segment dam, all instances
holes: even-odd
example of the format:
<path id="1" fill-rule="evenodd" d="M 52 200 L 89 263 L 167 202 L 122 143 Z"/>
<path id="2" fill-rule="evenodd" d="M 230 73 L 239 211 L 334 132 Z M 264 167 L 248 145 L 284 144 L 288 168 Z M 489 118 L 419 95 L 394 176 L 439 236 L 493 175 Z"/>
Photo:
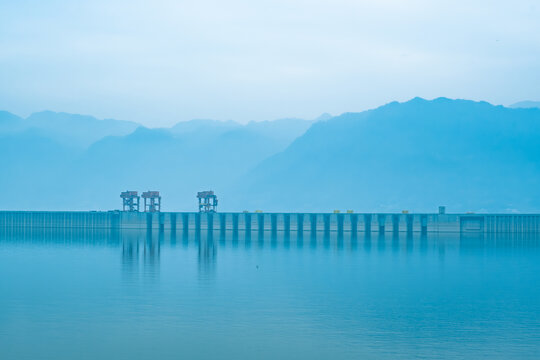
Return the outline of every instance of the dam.
<path id="1" fill-rule="evenodd" d="M 201 231 L 225 233 L 232 232 L 286 234 L 294 233 L 300 235 L 322 233 L 326 234 L 335 233 L 339 235 L 346 233 L 354 235 L 418 233 L 503 234 L 540 234 L 540 214 L 447 214 L 425 213 L 315 213 L 210 212 L 141 212 L 119 211 L 0 211 L 0 231 L 8 231 L 12 229 L 36 229 L 40 228 L 63 229 L 98 229 L 118 233 L 131 230 L 144 230 L 148 232 L 197 232 Z"/>

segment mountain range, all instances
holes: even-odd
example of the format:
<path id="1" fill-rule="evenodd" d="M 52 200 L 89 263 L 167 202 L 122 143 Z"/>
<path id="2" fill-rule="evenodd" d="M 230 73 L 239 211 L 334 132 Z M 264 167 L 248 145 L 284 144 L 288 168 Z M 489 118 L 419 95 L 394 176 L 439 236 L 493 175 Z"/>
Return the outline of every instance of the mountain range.
<path id="1" fill-rule="evenodd" d="M 133 122 L 110 120 L 100 120 L 87 116 L 48 112 L 33 114 L 25 120 L 7 112 L 0 112 L 0 160 L 3 166 L 0 188 L 5 190 L 0 205 L 1 209 L 41 209 L 58 210 L 115 209 L 119 207 L 119 192 L 128 189 L 143 191 L 153 189 L 161 191 L 165 199 L 164 208 L 184 210 L 193 210 L 194 195 L 201 187 L 222 190 L 237 181 L 252 168 L 266 158 L 285 149 L 290 143 L 309 128 L 314 121 L 298 119 L 282 119 L 271 121 L 251 122 L 244 125 L 232 121 L 196 120 L 181 122 L 170 128 L 149 129 Z"/>
<path id="2" fill-rule="evenodd" d="M 100 120 L 87 116 L 48 112 L 37 113 L 25 119 L 0 111 L 0 160 L 3 166 L 0 188 L 4 189 L 0 204 L 0 209 L 53 210 L 106 210 L 120 208 L 119 192 L 126 190 L 158 190 L 162 192 L 164 211 L 192 211 L 196 209 L 195 192 L 210 189 L 215 190 L 220 200 L 220 210 L 308 211 L 325 212 L 336 209 L 362 211 L 408 211 L 431 212 L 439 205 L 446 205 L 449 211 L 540 212 L 540 109 L 528 106 L 511 108 L 480 102 L 442 98 L 431 100 L 416 98 L 403 103 L 393 102 L 372 110 L 333 117 L 326 114 L 315 120 L 288 119 L 240 124 L 232 121 L 194 120 L 179 123 L 170 128 L 150 129 L 128 121 Z"/>

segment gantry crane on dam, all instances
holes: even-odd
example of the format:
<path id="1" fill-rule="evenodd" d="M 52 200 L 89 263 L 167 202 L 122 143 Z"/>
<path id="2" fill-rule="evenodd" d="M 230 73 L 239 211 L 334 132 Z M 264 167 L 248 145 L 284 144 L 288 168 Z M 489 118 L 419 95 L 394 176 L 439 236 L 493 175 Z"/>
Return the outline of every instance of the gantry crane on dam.
<path id="1" fill-rule="evenodd" d="M 217 198 L 213 191 L 210 190 L 208 191 L 197 192 L 197 196 L 199 203 L 199 212 L 204 213 L 213 213 L 217 212 L 218 199 Z"/>
<path id="2" fill-rule="evenodd" d="M 161 212 L 161 197 L 159 191 L 149 191 L 143 192 L 141 196 L 139 196 L 137 191 L 132 191 L 128 190 L 121 193 L 120 196 L 123 201 L 123 205 L 122 210 L 125 212 L 140 212 L 140 197 L 144 198 L 143 212 Z M 209 190 L 207 191 L 202 191 L 197 193 L 199 213 L 213 213 L 217 212 L 218 199 L 213 190 Z"/>
<path id="3" fill-rule="evenodd" d="M 121 193 L 120 197 L 122 198 L 123 202 L 123 211 L 136 212 L 140 211 L 139 210 L 140 198 L 137 191 L 125 191 Z"/>
<path id="4" fill-rule="evenodd" d="M 137 191 L 132 191 L 128 190 L 128 191 L 121 192 L 120 197 L 122 198 L 123 204 L 122 210 L 125 212 L 140 212 L 140 197 Z M 144 212 L 161 212 L 161 197 L 159 191 L 147 191 L 142 193 L 142 197 L 144 200 Z"/>
<path id="5" fill-rule="evenodd" d="M 144 200 L 144 211 L 147 212 L 160 212 L 161 210 L 161 197 L 159 191 L 147 191 L 142 193 L 142 197 Z"/>

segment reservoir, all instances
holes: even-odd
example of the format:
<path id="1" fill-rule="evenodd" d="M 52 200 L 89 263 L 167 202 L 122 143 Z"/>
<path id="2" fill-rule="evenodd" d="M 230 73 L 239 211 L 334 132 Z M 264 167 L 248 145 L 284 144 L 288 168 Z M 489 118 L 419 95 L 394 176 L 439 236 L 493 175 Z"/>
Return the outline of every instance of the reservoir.
<path id="1" fill-rule="evenodd" d="M 285 233 L 232 231 L 149 231 L 140 228 L 111 233 L 110 229 L 32 228 L 19 227 L 0 231 L 0 359 L 89 359 L 104 358 L 127 359 L 385 359 L 408 358 L 443 359 L 537 359 L 540 349 L 540 241 L 537 233 L 438 232 L 358 233 L 318 232 L 299 236 L 293 231 Z"/>

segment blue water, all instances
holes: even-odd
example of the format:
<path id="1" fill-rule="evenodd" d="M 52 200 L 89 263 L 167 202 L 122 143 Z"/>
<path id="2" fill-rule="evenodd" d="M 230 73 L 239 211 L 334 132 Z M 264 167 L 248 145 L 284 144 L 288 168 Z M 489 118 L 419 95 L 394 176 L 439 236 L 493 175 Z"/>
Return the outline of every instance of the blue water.
<path id="1" fill-rule="evenodd" d="M 282 236 L 225 237 L 163 234 L 152 237 L 139 233 L 112 236 L 97 233 L 47 232 L 0 235 L 0 359 L 381 359 L 414 358 L 437 359 L 540 359 L 540 238 L 462 238 L 458 235 L 405 237 L 337 238 Z"/>

